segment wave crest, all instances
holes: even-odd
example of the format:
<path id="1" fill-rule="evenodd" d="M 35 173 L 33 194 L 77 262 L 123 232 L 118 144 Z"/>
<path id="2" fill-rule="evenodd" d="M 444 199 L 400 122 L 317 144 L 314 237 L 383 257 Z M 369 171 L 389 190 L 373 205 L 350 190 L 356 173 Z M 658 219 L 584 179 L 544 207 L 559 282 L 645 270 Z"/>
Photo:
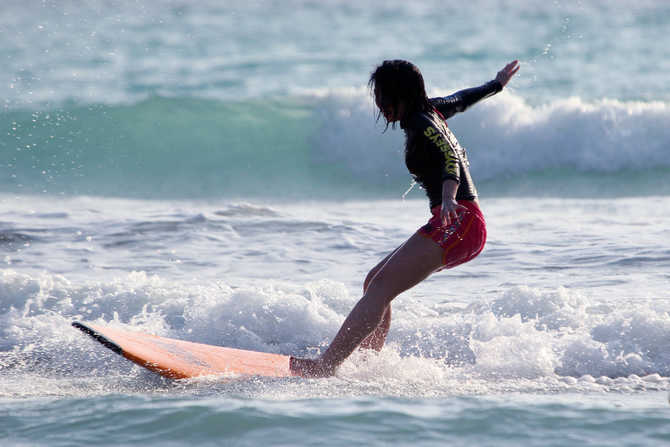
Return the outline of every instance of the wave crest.
<path id="1" fill-rule="evenodd" d="M 4 111 L 6 128 L 0 137 L 0 147 L 6 155 L 0 166 L 0 189 L 7 192 L 57 193 L 140 197 L 267 196 L 340 196 L 367 194 L 400 197 L 409 180 L 403 161 L 403 136 L 401 130 L 387 130 L 378 122 L 366 89 L 352 89 L 283 98 L 232 102 L 187 98 L 153 98 L 134 105 L 71 107 L 55 111 Z M 530 176 L 572 183 L 576 175 L 583 185 L 600 176 L 651 177 L 644 174 L 656 170 L 666 179 L 670 163 L 666 153 L 670 138 L 665 128 L 670 112 L 665 102 L 622 102 L 608 99 L 589 104 L 578 98 L 564 99 L 540 106 L 530 106 L 519 97 L 507 91 L 448 121 L 464 146 L 468 148 L 473 174 L 479 182 L 494 184 Z M 485 187 L 495 193 L 497 187 Z"/>

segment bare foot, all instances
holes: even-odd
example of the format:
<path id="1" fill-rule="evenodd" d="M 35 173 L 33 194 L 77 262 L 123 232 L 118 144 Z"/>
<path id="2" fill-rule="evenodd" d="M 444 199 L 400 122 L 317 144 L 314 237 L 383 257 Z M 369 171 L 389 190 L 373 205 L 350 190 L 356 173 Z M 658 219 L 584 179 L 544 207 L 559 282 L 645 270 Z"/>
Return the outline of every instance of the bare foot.
<path id="1" fill-rule="evenodd" d="M 325 365 L 318 359 L 306 359 L 290 357 L 290 370 L 296 375 L 307 378 L 322 378 L 334 375 L 335 368 Z"/>

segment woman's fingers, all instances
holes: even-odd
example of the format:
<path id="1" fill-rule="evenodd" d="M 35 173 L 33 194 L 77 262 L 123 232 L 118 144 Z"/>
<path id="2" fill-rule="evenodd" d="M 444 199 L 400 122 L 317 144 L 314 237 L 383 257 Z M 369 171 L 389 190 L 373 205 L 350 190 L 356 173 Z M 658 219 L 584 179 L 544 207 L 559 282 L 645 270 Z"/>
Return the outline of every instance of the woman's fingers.
<path id="1" fill-rule="evenodd" d="M 504 87 L 508 83 L 511 78 L 519 69 L 520 65 L 518 60 L 514 60 L 506 65 L 502 70 L 498 72 L 496 78 Z"/>
<path id="2" fill-rule="evenodd" d="M 460 217 L 459 212 L 468 212 L 468 208 L 462 205 L 458 204 L 453 207 L 442 209 L 442 217 L 441 221 L 442 225 L 447 226 L 454 222 L 460 223 Z"/>
<path id="3" fill-rule="evenodd" d="M 519 70 L 520 66 L 518 60 L 516 60 L 508 64 L 507 68 L 509 72 L 510 77 L 512 76 Z"/>
<path id="4" fill-rule="evenodd" d="M 443 209 L 441 217 L 441 223 L 444 227 L 445 226 L 449 225 L 449 213 L 447 212 L 445 213 Z"/>
<path id="5" fill-rule="evenodd" d="M 518 71 L 520 65 L 518 61 L 519 60 L 514 60 L 506 65 L 503 70 L 507 72 L 512 74 Z"/>
<path id="6" fill-rule="evenodd" d="M 464 206 L 459 204 L 454 211 L 454 219 L 456 222 L 460 224 L 462 214 L 469 211 L 467 207 Z"/>

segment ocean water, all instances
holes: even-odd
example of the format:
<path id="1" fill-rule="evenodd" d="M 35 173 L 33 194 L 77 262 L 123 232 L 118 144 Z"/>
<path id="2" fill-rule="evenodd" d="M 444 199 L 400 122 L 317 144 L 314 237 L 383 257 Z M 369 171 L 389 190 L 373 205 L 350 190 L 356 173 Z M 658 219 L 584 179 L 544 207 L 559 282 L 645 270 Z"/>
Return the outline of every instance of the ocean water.
<path id="1" fill-rule="evenodd" d="M 347 445 L 599 445 L 655 446 L 670 442 L 670 229 L 670 96 L 667 39 L 670 5 L 662 1 L 473 1 L 459 5 L 433 1 L 371 3 L 347 1 L 21 1 L 7 0 L 0 9 L 1 60 L 0 163 L 0 444 L 13 446 L 128 445 Z M 505 90 L 448 122 L 468 152 L 490 236 L 484 252 L 473 262 L 433 276 L 396 299 L 387 346 L 379 353 L 355 352 L 330 379 L 205 378 L 171 382 L 128 362 L 69 326 L 77 319 L 199 342 L 292 355 L 315 356 L 325 348 L 358 298 L 366 272 L 428 220 L 428 204 L 419 187 L 412 190 L 403 160 L 403 134 L 377 122 L 366 82 L 375 65 L 387 58 L 407 58 L 421 66 L 431 96 L 443 95 L 490 80 L 507 61 L 520 59 L 522 67 Z"/>

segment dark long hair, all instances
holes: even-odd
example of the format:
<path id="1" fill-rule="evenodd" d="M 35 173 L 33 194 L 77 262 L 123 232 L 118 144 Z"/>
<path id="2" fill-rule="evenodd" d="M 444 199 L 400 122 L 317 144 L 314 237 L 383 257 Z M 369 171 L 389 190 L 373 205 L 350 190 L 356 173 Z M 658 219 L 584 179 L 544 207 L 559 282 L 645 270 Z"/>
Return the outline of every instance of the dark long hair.
<path id="1" fill-rule="evenodd" d="M 368 85 L 373 96 L 377 90 L 382 101 L 391 104 L 396 112 L 401 101 L 405 106 L 405 113 L 400 127 L 404 127 L 402 122 L 416 112 L 424 112 L 432 109 L 426 94 L 424 80 L 419 68 L 410 62 L 403 60 L 385 60 L 371 75 Z M 378 120 L 382 114 L 381 109 L 377 116 Z"/>

